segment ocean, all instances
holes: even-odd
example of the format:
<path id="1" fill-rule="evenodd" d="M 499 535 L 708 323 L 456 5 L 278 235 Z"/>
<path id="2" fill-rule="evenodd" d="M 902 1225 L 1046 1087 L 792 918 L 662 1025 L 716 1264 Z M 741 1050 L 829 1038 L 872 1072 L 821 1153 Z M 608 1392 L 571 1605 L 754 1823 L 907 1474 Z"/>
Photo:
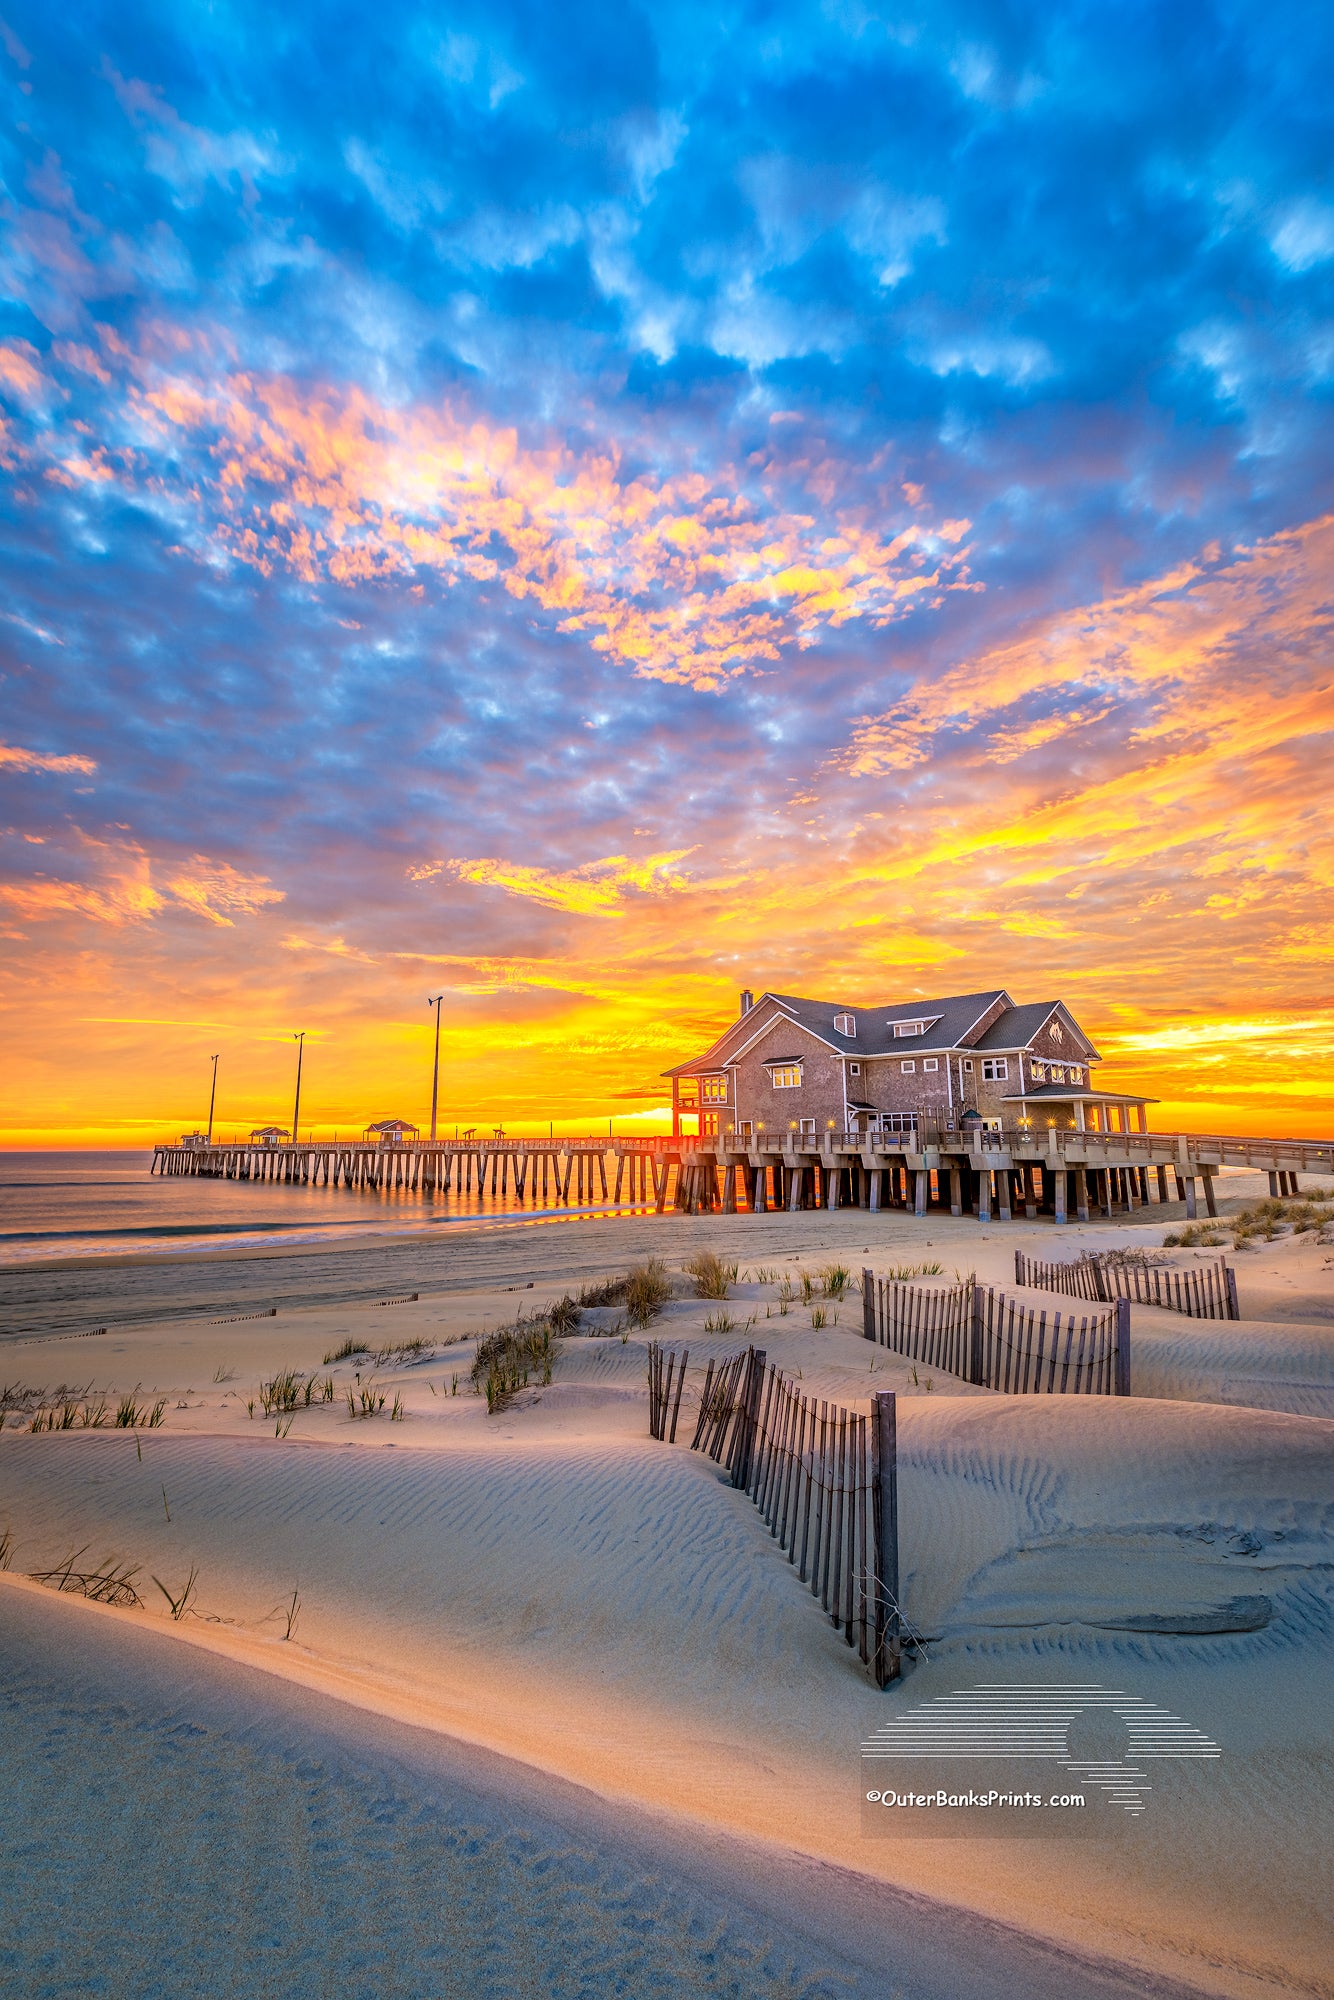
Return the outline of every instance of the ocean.
<path id="1" fill-rule="evenodd" d="M 355 1240 L 359 1236 L 436 1234 L 449 1221 L 563 1219 L 614 1212 L 603 1203 L 555 1208 L 517 1200 L 513 1195 L 450 1194 L 446 1195 L 150 1176 L 150 1151 L 0 1153 L 0 1265 L 133 1254 L 178 1255 Z M 619 1214 L 637 1212 L 622 1204 Z"/>

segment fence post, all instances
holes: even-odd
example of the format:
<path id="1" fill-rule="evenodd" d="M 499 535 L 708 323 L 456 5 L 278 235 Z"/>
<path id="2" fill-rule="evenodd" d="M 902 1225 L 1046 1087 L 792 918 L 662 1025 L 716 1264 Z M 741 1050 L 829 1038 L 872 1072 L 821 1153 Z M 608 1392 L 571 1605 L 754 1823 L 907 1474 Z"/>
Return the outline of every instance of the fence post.
<path id="1" fill-rule="evenodd" d="M 863 1332 L 866 1339 L 873 1342 L 876 1338 L 875 1321 L 875 1276 L 869 1268 L 863 1268 L 862 1275 L 863 1317 Z"/>
<path id="2" fill-rule="evenodd" d="M 1227 1297 L 1228 1315 L 1232 1320 L 1240 1320 L 1240 1315 L 1235 1271 L 1224 1262 L 1223 1266 Z"/>
<path id="3" fill-rule="evenodd" d="M 1015 1283 L 1019 1286 L 1024 1286 L 1026 1282 L 1025 1271 L 1025 1257 L 1022 1250 L 1016 1249 L 1014 1254 L 1015 1260 Z"/>
<path id="4" fill-rule="evenodd" d="M 969 1303 L 970 1337 L 969 1369 L 966 1379 L 974 1385 L 983 1386 L 984 1318 L 983 1294 L 974 1275 L 969 1281 L 970 1299 Z"/>
<path id="5" fill-rule="evenodd" d="M 1121 1396 L 1130 1396 L 1130 1302 L 1128 1298 L 1122 1297 L 1117 1299 L 1115 1308 L 1116 1314 L 1115 1331 L 1116 1359 L 1114 1394 Z"/>
<path id="6" fill-rule="evenodd" d="M 753 1450 L 759 1415 L 759 1406 L 766 1366 L 766 1351 L 752 1348 L 748 1350 L 736 1445 L 733 1455 L 732 1479 L 734 1487 L 744 1490 L 748 1488 Z"/>
<path id="7" fill-rule="evenodd" d="M 877 1392 L 873 1398 L 871 1435 L 872 1453 L 874 1632 L 873 1670 L 877 1686 L 882 1688 L 901 1674 L 901 1637 L 899 1604 L 898 1517 L 896 1429 L 896 1398 L 892 1392 Z"/>

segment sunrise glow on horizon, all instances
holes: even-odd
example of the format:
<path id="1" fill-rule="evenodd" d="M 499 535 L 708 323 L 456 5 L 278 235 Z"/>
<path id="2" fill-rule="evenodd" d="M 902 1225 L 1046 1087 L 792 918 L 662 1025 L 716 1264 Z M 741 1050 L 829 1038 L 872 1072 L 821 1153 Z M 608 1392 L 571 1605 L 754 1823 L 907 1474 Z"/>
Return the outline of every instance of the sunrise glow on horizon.
<path id="1" fill-rule="evenodd" d="M 1334 200 L 1329 177 L 1330 30 L 1317 10 L 912 8 L 416 7 L 387 4 L 348 27 L 326 10 L 82 5 L 8 10 L 0 39 L 0 439 L 5 531 L 0 616 L 0 1147 L 140 1147 L 204 1121 L 216 1052 L 220 1136 L 291 1119 L 295 1032 L 306 1031 L 301 1123 L 326 1136 L 390 1116 L 429 1120 L 434 994 L 443 991 L 440 1128 L 641 1132 L 671 1125 L 665 1068 L 698 1052 L 735 1017 L 742 987 L 867 1006 L 1005 987 L 1017 1002 L 1062 998 L 1101 1050 L 1100 1084 L 1148 1092 L 1157 1129 L 1328 1136 L 1334 1132 L 1334 438 Z"/>

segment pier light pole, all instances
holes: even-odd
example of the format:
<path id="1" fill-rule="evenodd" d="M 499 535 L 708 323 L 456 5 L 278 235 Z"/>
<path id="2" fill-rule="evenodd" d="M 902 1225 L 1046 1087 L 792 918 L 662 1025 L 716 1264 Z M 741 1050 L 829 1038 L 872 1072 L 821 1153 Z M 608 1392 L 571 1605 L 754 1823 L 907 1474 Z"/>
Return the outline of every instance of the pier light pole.
<path id="1" fill-rule="evenodd" d="M 292 1137 L 292 1145 L 296 1145 L 298 1141 L 300 1093 L 305 1030 L 293 1036 L 298 1044 L 298 1056 Z"/>
<path id="2" fill-rule="evenodd" d="M 219 1058 L 219 1054 L 214 1054 L 211 1059 L 212 1067 L 212 1076 L 207 1136 L 209 1145 L 211 1146 L 216 1090 L 217 1066 Z"/>
<path id="3" fill-rule="evenodd" d="M 440 1029 L 440 1012 L 443 993 L 433 998 L 428 996 L 428 1007 L 434 1007 L 436 1015 L 435 1030 L 430 1137 L 433 1143 L 437 1137 L 438 1084 Z"/>

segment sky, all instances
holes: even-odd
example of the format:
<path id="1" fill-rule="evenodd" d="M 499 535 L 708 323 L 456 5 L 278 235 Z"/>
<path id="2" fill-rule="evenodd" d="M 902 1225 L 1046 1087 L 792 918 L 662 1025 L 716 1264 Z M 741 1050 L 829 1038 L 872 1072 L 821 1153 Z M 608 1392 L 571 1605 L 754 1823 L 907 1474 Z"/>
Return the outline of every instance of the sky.
<path id="1" fill-rule="evenodd" d="M 139 1145 L 202 1121 L 216 1052 L 220 1135 L 290 1116 L 296 1032 L 305 1031 L 302 1129 L 429 1116 L 433 1011 L 441 1000 L 441 1121 L 535 1130 L 652 1130 L 669 1098 L 660 1071 L 699 1050 L 735 1016 L 742 986 L 868 1006 L 1004 986 L 1018 1002 L 1062 997 L 1102 1051 L 1107 1085 L 1151 1094 L 1161 1130 L 1334 1133 L 1334 424 L 1334 19 L 1322 4 L 729 4 L 237 5 L 10 6 L 0 57 L 0 1145 Z"/>

